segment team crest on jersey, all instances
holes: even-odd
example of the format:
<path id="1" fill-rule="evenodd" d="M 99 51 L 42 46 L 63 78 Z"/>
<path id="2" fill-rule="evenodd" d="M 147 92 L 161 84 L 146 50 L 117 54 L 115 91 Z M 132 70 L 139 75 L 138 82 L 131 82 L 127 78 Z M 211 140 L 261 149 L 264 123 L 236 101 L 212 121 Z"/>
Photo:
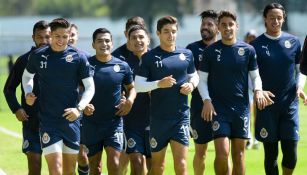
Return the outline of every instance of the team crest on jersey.
<path id="1" fill-rule="evenodd" d="M 284 43 L 285 47 L 287 48 L 291 48 L 292 45 L 291 44 L 289 40 L 286 40 Z"/>
<path id="2" fill-rule="evenodd" d="M 260 132 L 260 136 L 263 138 L 267 138 L 268 134 L 267 130 L 264 128 L 262 128 Z"/>
<path id="3" fill-rule="evenodd" d="M 73 60 L 73 56 L 71 55 L 67 55 L 65 58 L 66 62 L 72 62 Z"/>
<path id="4" fill-rule="evenodd" d="M 133 138 L 129 138 L 127 142 L 127 146 L 130 148 L 133 148 L 136 144 L 135 140 Z"/>
<path id="5" fill-rule="evenodd" d="M 120 67 L 117 63 L 116 65 L 114 65 L 113 69 L 115 72 L 119 72 L 120 71 Z"/>
<path id="6" fill-rule="evenodd" d="M 218 121 L 214 121 L 212 125 L 212 129 L 213 131 L 217 131 L 220 127 L 220 125 Z"/>
<path id="7" fill-rule="evenodd" d="M 243 49 L 242 47 L 238 49 L 238 54 L 241 56 L 243 56 L 245 53 L 244 47 Z"/>
<path id="8" fill-rule="evenodd" d="M 203 59 L 203 58 L 202 54 L 199 54 L 198 59 L 200 61 L 204 60 Z"/>
<path id="9" fill-rule="evenodd" d="M 45 145 L 46 144 L 50 141 L 50 137 L 49 137 L 48 133 L 45 132 L 42 136 L 42 141 Z"/>
<path id="10" fill-rule="evenodd" d="M 186 56 L 182 53 L 179 55 L 179 59 L 183 61 L 186 60 Z"/>
<path id="11" fill-rule="evenodd" d="M 27 149 L 29 146 L 29 141 L 28 140 L 24 140 L 22 147 L 23 149 Z"/>
<path id="12" fill-rule="evenodd" d="M 196 130 L 194 128 L 191 133 L 194 140 L 198 139 L 198 134 Z"/>
<path id="13" fill-rule="evenodd" d="M 150 141 L 151 148 L 156 148 L 157 147 L 157 143 L 156 139 L 152 137 Z"/>

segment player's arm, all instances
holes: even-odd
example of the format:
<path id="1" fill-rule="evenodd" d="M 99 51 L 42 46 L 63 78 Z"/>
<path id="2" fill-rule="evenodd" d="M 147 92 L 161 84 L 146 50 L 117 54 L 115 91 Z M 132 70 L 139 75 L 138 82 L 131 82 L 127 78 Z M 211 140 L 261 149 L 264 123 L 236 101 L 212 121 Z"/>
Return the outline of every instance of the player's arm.
<path id="1" fill-rule="evenodd" d="M 22 61 L 22 57 L 18 58 L 13 68 L 8 77 L 3 90 L 7 103 L 11 110 L 19 121 L 27 121 L 29 116 L 27 115 L 25 111 L 21 106 L 18 101 L 16 95 L 16 90 L 22 80 L 22 74 L 23 74 L 22 70 L 24 70 L 24 64 Z"/>
<path id="2" fill-rule="evenodd" d="M 203 107 L 201 115 L 204 120 L 207 121 L 212 121 L 213 116 L 217 115 L 216 111 L 215 110 L 211 101 L 211 99 L 209 95 L 208 84 L 208 77 L 209 73 L 208 72 L 198 71 L 199 77 L 199 82 L 197 87 L 200 94 L 202 98 L 203 103 Z"/>
<path id="3" fill-rule="evenodd" d="M 194 73 L 190 74 L 188 74 L 188 82 L 185 83 L 181 85 L 180 93 L 185 94 L 183 95 L 187 95 L 191 93 L 197 86 L 199 82 L 199 77 L 196 71 Z"/>
<path id="4" fill-rule="evenodd" d="M 296 93 L 298 98 L 299 96 L 303 101 L 306 106 L 307 104 L 307 97 L 303 90 L 305 85 L 306 80 L 306 76 L 300 72 L 300 64 L 296 64 L 295 71 L 297 86 L 296 84 L 297 89 Z"/>
<path id="5" fill-rule="evenodd" d="M 22 83 L 25 94 L 26 103 L 31 106 L 33 105 L 37 97 L 35 95 L 32 91 L 33 91 L 33 79 L 35 74 L 34 73 L 30 73 L 27 69 L 25 69 L 22 76 Z"/>
<path id="6" fill-rule="evenodd" d="M 267 106 L 271 105 L 275 102 L 270 98 L 275 96 L 269 91 L 263 91 L 262 88 L 262 83 L 259 72 L 259 69 L 254 69 L 256 70 L 249 71 L 249 73 L 253 86 L 254 94 L 254 98 L 258 107 L 258 109 L 262 110 L 263 109 Z"/>
<path id="7" fill-rule="evenodd" d="M 140 76 L 136 75 L 135 79 L 135 83 L 136 91 L 139 92 L 147 92 L 151 91 L 155 89 L 162 88 L 167 88 L 172 87 L 175 83 L 176 85 L 176 79 L 173 78 L 172 75 L 165 77 L 160 80 L 152 81 L 147 81 L 147 78 L 145 77 Z"/>
<path id="8" fill-rule="evenodd" d="M 131 84 L 125 85 L 124 86 L 126 90 L 127 94 L 127 97 L 125 98 L 121 98 L 120 103 L 120 104 L 115 107 L 119 110 L 115 113 L 118 116 L 123 116 L 127 115 L 130 111 L 131 109 L 137 94 L 134 85 L 133 81 Z"/>
<path id="9" fill-rule="evenodd" d="M 78 104 L 76 108 L 68 108 L 63 111 L 65 112 L 63 115 L 67 120 L 72 121 L 76 120 L 81 114 L 86 107 L 90 102 L 94 95 L 95 91 L 95 87 L 93 79 L 91 76 L 83 79 L 82 78 L 82 82 L 84 86 L 84 91 L 82 95 L 81 99 Z"/>

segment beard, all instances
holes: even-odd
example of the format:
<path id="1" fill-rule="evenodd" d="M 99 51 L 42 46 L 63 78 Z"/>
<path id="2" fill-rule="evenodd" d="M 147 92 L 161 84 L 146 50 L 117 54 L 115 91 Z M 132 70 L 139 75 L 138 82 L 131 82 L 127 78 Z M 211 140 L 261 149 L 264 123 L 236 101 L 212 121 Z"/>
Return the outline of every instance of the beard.
<path id="1" fill-rule="evenodd" d="M 208 29 L 203 29 L 202 31 L 201 29 L 201 34 L 202 40 L 209 41 L 213 39 L 214 38 L 214 34 L 213 31 L 207 30 Z M 207 33 L 204 32 L 205 30 L 206 32 Z"/>

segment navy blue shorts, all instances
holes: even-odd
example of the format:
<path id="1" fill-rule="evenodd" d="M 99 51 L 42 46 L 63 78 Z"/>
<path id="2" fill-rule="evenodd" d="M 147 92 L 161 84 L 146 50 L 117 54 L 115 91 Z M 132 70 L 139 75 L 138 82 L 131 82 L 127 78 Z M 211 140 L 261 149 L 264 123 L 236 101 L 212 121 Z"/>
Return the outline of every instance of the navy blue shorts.
<path id="1" fill-rule="evenodd" d="M 86 147 L 88 151 L 88 156 L 90 157 L 103 150 L 104 147 L 111 147 L 119 151 L 120 153 L 123 149 L 123 124 L 122 120 L 118 120 L 120 121 L 107 124 L 99 124 L 83 121 L 82 132 L 82 142 Z"/>
<path id="2" fill-rule="evenodd" d="M 189 131 L 189 119 L 188 117 L 184 117 L 180 119 L 175 121 L 173 120 L 167 120 L 151 119 L 150 124 L 150 140 L 151 150 L 152 152 L 156 152 L 160 151 L 167 146 L 170 141 L 171 140 L 175 141 L 183 145 L 188 146 L 189 144 L 189 136 L 190 138 Z"/>
<path id="3" fill-rule="evenodd" d="M 280 107 L 273 104 L 272 106 L 268 107 L 263 110 L 257 110 L 256 124 L 256 128 L 255 132 L 257 140 L 264 142 L 275 142 L 281 140 L 290 140 L 299 141 L 299 126 L 298 103 L 298 99 L 296 98 L 292 103 L 286 107 Z"/>
<path id="4" fill-rule="evenodd" d="M 41 142 L 42 148 L 44 148 L 56 143 L 61 140 L 63 140 L 63 143 L 68 147 L 74 150 L 79 150 L 80 144 L 80 122 L 78 119 L 77 121 L 71 122 L 67 122 L 52 126 L 47 124 L 41 123 L 40 128 L 40 132 Z"/>
<path id="5" fill-rule="evenodd" d="M 212 123 L 210 122 L 205 121 L 201 116 L 201 111 L 191 110 L 191 126 L 190 131 L 195 143 L 200 144 L 205 144 L 213 140 L 212 125 Z"/>
<path id="6" fill-rule="evenodd" d="M 39 131 L 35 131 L 26 127 L 23 127 L 23 139 L 22 152 L 25 153 L 31 152 L 35 153 L 42 154 L 42 150 L 41 146 L 40 139 Z"/>
<path id="7" fill-rule="evenodd" d="M 134 153 L 141 153 L 141 154 L 146 156 L 146 158 L 150 158 L 151 157 L 150 142 L 149 133 L 151 132 L 148 130 L 139 130 L 127 129 L 126 131 L 125 129 L 125 134 L 127 143 L 126 152 L 127 154 Z"/>

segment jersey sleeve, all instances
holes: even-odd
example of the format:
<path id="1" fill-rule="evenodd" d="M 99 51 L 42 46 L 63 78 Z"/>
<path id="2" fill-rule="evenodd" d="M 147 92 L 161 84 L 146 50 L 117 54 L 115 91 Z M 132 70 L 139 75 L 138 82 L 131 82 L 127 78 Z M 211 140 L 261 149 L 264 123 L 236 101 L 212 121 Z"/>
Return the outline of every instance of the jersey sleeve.
<path id="1" fill-rule="evenodd" d="M 89 63 L 88 60 L 88 58 L 83 54 L 79 54 L 80 58 L 80 64 L 78 72 L 79 70 L 79 76 L 81 80 L 85 78 L 87 78 L 93 76 L 92 74 L 93 74 L 92 68 Z"/>
<path id="2" fill-rule="evenodd" d="M 35 54 L 31 53 L 28 58 L 28 62 L 26 68 L 26 69 L 29 73 L 34 74 L 37 72 L 36 67 L 36 60 L 39 60 L 35 58 L 36 56 Z"/>
<path id="3" fill-rule="evenodd" d="M 210 62 L 209 60 L 210 56 L 209 54 L 210 52 L 208 48 L 207 48 L 203 51 L 202 56 L 203 59 L 200 61 L 199 70 L 203 72 L 209 72 Z"/>
<path id="4" fill-rule="evenodd" d="M 297 44 L 297 48 L 295 58 L 295 64 L 299 64 L 301 55 L 301 45 L 299 40 L 298 39 L 296 40 Z"/>
<path id="5" fill-rule="evenodd" d="M 258 69 L 257 61 L 257 57 L 255 49 L 252 47 L 250 47 L 250 51 L 248 61 L 249 59 L 248 66 L 248 70 L 251 71 Z"/>
<path id="6" fill-rule="evenodd" d="M 133 81 L 133 73 L 130 67 L 127 63 L 124 64 L 125 68 L 125 74 L 123 82 L 123 84 L 128 85 L 132 83 Z"/>
<path id="7" fill-rule="evenodd" d="M 191 74 L 195 72 L 196 71 L 194 63 L 194 58 L 192 52 L 189 50 L 188 54 L 189 52 L 189 65 L 187 71 L 188 74 Z"/>
<path id="8" fill-rule="evenodd" d="M 149 65 L 149 61 L 150 59 L 148 54 L 144 54 L 141 59 L 140 61 L 140 65 L 139 69 L 136 74 L 137 75 L 139 76 L 148 78 L 149 76 L 150 69 Z"/>

